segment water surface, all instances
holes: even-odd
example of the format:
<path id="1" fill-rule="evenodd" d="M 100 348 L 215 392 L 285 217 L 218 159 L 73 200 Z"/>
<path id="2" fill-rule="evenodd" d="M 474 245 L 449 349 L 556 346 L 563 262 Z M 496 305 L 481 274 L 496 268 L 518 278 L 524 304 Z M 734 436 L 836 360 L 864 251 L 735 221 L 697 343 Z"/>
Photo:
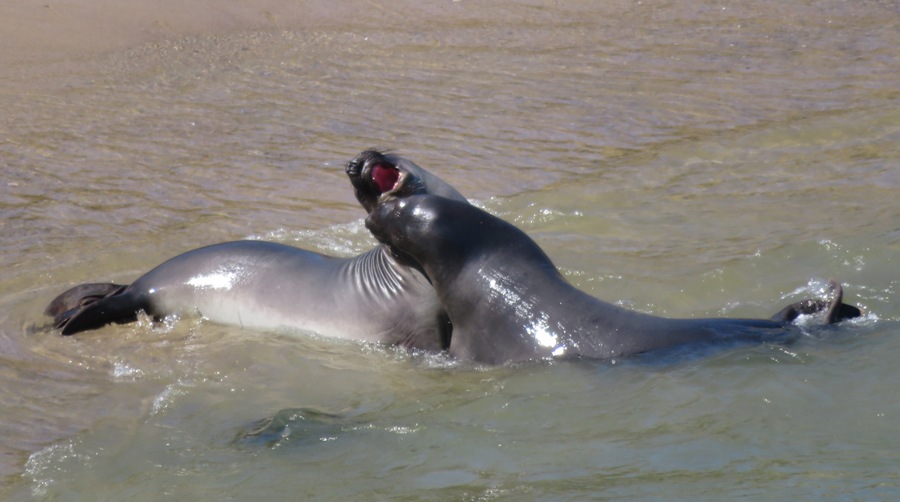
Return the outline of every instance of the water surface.
<path id="1" fill-rule="evenodd" d="M 892 354 L 900 353 L 897 257 L 900 250 L 900 56 L 900 12 L 894 2 L 820 2 L 798 5 L 756 0 L 735 5 L 706 2 L 570 2 L 553 6 L 528 1 L 485 6 L 462 2 L 348 4 L 332 11 L 311 1 L 302 21 L 269 4 L 270 24 L 230 19 L 227 30 L 169 30 L 145 43 L 20 61 L 1 70 L 0 223 L 4 253 L 0 257 L 0 494 L 11 500 L 307 499 L 564 500 L 643 498 L 895 498 L 900 490 L 900 376 Z M 603 299 L 662 316 L 769 316 L 785 304 L 818 293 L 830 276 L 843 281 L 848 299 L 870 311 L 863 320 L 811 333 L 792 346 L 760 346 L 669 361 L 536 363 L 504 368 L 475 368 L 436 357 L 294 333 L 258 333 L 196 321 L 115 326 L 69 338 L 28 329 L 46 322 L 40 312 L 53 296 L 78 281 L 129 281 L 170 256 L 202 245 L 247 237 L 273 240 L 333 254 L 351 255 L 373 246 L 343 171 L 344 162 L 371 145 L 392 148 L 442 176 L 483 207 L 523 228 L 539 242 L 572 282 Z M 246 435 L 272 416 L 279 421 L 259 436 Z"/>

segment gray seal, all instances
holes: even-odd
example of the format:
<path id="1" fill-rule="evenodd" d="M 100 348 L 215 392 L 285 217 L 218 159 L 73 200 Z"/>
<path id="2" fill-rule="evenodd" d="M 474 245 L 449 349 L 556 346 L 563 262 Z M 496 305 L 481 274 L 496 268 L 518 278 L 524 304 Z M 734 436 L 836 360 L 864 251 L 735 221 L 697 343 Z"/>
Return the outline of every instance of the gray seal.
<path id="1" fill-rule="evenodd" d="M 490 364 L 560 357 L 582 357 L 611 360 L 659 350 L 702 344 L 777 341 L 790 341 L 799 331 L 790 324 L 798 315 L 824 312 L 828 323 L 860 315 L 858 308 L 843 304 L 840 286 L 835 282 L 831 300 L 807 300 L 787 307 L 770 319 L 671 319 L 635 312 L 600 300 L 579 290 L 567 282 L 541 248 L 520 229 L 471 205 L 434 195 L 416 195 L 400 199 L 387 193 L 366 220 L 366 225 L 377 239 L 419 263 L 434 287 L 453 327 L 449 351 L 455 357 Z"/>
<path id="2" fill-rule="evenodd" d="M 59 295 L 45 310 L 65 336 L 115 323 L 133 322 L 141 310 L 156 319 L 172 315 L 198 315 L 213 322 L 260 330 L 298 330 L 311 331 L 323 336 L 380 342 L 431 351 L 446 349 L 449 343 L 450 325 L 433 289 L 422 273 L 382 245 L 353 258 L 337 258 L 281 244 L 261 241 L 237 241 L 217 244 L 189 251 L 168 260 L 128 285 L 94 283 L 78 285 Z M 465 204 L 466 199 L 447 183 L 403 157 L 367 149 L 349 162 L 346 169 L 359 201 L 368 212 L 383 192 L 407 195 L 430 193 L 453 199 Z"/>

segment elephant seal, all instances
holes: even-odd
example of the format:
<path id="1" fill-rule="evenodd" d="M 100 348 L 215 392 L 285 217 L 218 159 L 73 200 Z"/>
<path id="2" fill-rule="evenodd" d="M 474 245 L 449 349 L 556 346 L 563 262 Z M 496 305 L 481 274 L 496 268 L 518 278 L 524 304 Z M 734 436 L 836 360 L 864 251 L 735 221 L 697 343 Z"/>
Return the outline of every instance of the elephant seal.
<path id="1" fill-rule="evenodd" d="M 384 244 L 353 258 L 336 258 L 281 244 L 258 241 L 237 241 L 217 244 L 189 251 L 164 262 L 129 285 L 102 283 L 81 284 L 59 295 L 45 310 L 65 336 L 113 323 L 133 322 L 141 310 L 156 319 L 171 315 L 199 315 L 213 322 L 263 330 L 308 330 L 323 336 L 381 342 L 425 350 L 443 350 L 449 345 L 450 325 L 430 284 L 418 269 L 403 262 Z M 466 204 L 466 199 L 450 185 L 405 158 L 368 149 L 349 162 L 346 171 L 364 208 L 371 211 L 381 193 L 391 190 L 404 194 L 434 193 Z"/>
<path id="2" fill-rule="evenodd" d="M 471 205 L 433 195 L 420 195 L 398 198 L 388 192 L 364 222 L 377 239 L 418 262 L 433 285 L 453 327 L 449 351 L 455 357 L 491 364 L 570 356 L 612 360 L 652 351 L 696 344 L 736 342 L 788 341 L 798 334 L 789 323 L 800 314 L 827 310 L 826 323 L 860 315 L 859 309 L 841 303 L 841 291 L 838 285 L 831 301 L 808 300 L 785 308 L 771 319 L 670 319 L 632 311 L 604 302 L 577 289 L 566 281 L 542 249 L 518 228 Z"/>

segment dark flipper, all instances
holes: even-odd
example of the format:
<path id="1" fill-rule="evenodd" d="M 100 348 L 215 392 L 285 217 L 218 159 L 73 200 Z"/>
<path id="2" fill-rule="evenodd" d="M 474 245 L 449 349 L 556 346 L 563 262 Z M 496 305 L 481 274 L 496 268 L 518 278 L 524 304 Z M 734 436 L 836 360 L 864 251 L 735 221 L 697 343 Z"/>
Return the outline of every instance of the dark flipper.
<path id="1" fill-rule="evenodd" d="M 70 310 L 82 307 L 119 291 L 125 287 L 121 285 L 112 283 L 88 283 L 76 286 L 64 292 L 56 297 L 46 308 L 44 314 L 55 318 L 55 322 L 58 322 L 60 316 Z"/>
<path id="2" fill-rule="evenodd" d="M 841 284 L 832 279 L 828 282 L 831 293 L 831 299 L 809 299 L 798 302 L 786 307 L 772 317 L 773 320 L 789 323 L 801 315 L 809 315 L 823 312 L 826 324 L 833 324 L 848 319 L 859 317 L 863 314 L 862 310 L 854 306 L 842 303 L 843 290 Z"/>
<path id="3" fill-rule="evenodd" d="M 45 314 L 54 318 L 54 327 L 62 329 L 62 335 L 71 335 L 81 331 L 98 328 L 113 322 L 122 323 L 137 320 L 137 312 L 143 308 L 139 303 L 134 295 L 123 294 L 127 286 L 109 283 L 89 283 L 74 287 L 61 294 L 52 301 L 45 310 Z"/>

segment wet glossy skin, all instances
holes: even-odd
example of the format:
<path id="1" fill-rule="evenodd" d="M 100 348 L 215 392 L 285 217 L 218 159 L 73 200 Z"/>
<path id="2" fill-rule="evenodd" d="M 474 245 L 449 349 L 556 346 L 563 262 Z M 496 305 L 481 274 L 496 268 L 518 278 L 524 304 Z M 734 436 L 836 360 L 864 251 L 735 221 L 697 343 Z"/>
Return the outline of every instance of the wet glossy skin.
<path id="1" fill-rule="evenodd" d="M 427 350 L 440 350 L 449 344 L 449 324 L 431 286 L 421 272 L 400 262 L 387 246 L 380 245 L 361 255 L 348 259 L 331 257 L 281 244 L 256 241 L 236 241 L 195 249 L 166 261 L 125 288 L 107 284 L 81 285 L 61 295 L 46 309 L 66 335 L 100 327 L 111 322 L 132 322 L 141 309 L 156 318 L 172 315 L 199 315 L 213 322 L 265 330 L 295 330 L 312 331 L 324 336 L 383 342 Z M 404 158 L 371 151 L 364 151 L 347 165 L 347 173 L 364 208 L 371 209 L 385 188 L 408 194 L 433 192 L 465 202 L 464 198 L 452 187 Z"/>
<path id="2" fill-rule="evenodd" d="M 786 320 L 724 319 L 668 319 L 631 311 L 594 298 L 569 284 L 544 253 L 526 234 L 515 227 L 473 206 L 433 195 L 419 195 L 401 199 L 387 199 L 367 218 L 366 225 L 380 241 L 394 246 L 420 263 L 433 284 L 453 326 L 453 334 L 449 350 L 453 356 L 491 364 L 544 358 L 577 356 L 604 359 L 628 357 L 651 351 L 695 344 L 737 342 L 788 341 L 798 334 Z"/>

